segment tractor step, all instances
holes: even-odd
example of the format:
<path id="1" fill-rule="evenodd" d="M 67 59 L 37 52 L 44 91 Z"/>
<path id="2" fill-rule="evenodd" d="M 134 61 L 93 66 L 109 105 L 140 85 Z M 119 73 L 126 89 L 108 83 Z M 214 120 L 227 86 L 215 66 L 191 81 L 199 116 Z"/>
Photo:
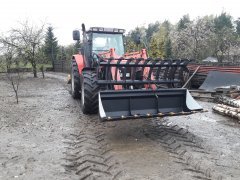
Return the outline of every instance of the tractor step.
<path id="1" fill-rule="evenodd" d="M 102 121 L 111 120 L 121 119 L 138 118 L 147 117 L 166 116 L 183 115 L 190 114 L 196 111 L 201 111 L 202 107 L 196 102 L 190 94 L 188 90 L 183 88 L 177 88 L 173 89 L 162 89 L 152 90 L 148 89 L 126 90 L 118 90 L 120 91 L 112 90 L 99 91 L 99 116 Z"/>

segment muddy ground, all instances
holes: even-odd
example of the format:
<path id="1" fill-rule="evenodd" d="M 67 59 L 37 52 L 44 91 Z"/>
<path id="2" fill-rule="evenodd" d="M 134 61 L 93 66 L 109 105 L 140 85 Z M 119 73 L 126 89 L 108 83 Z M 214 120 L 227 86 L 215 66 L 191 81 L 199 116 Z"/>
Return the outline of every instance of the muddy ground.
<path id="1" fill-rule="evenodd" d="M 240 126 L 237 121 L 214 113 L 210 110 L 214 103 L 198 102 L 210 112 L 195 114 L 188 116 L 134 120 L 115 122 L 99 123 L 97 115 L 87 116 L 82 114 L 80 108 L 79 101 L 72 99 L 69 93 L 69 87 L 66 83 L 66 74 L 56 73 L 47 73 L 45 79 L 39 78 L 32 78 L 32 74 L 25 74 L 19 88 L 19 104 L 16 104 L 13 91 L 5 76 L 0 74 L 0 179 L 50 179 L 122 179 L 126 180 L 135 179 L 167 179 L 171 180 L 180 179 L 186 180 L 195 179 L 240 179 Z"/>

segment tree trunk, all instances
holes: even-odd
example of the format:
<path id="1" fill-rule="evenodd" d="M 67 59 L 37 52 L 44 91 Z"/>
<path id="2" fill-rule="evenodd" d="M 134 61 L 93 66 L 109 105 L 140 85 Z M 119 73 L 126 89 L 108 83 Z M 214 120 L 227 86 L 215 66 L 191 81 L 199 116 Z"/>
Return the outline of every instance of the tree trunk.
<path id="1" fill-rule="evenodd" d="M 55 71 L 54 60 L 52 58 L 52 68 L 55 73 Z"/>
<path id="2" fill-rule="evenodd" d="M 17 105 L 19 102 L 18 97 L 18 93 L 19 92 L 15 91 L 16 101 L 17 99 Z"/>
<path id="3" fill-rule="evenodd" d="M 44 70 L 42 70 L 42 76 L 44 80 L 45 77 Z"/>
<path id="4" fill-rule="evenodd" d="M 11 82 L 13 89 L 15 93 L 16 101 L 17 99 L 17 105 L 19 101 L 18 98 L 18 92 L 19 80 L 21 79 L 18 79 L 18 81 L 16 85 L 15 86 L 13 78 L 9 78 Z M 19 77 L 19 74 L 18 75 Z"/>
<path id="5" fill-rule="evenodd" d="M 34 78 L 37 78 L 37 69 L 35 61 L 34 63 L 33 61 L 32 66 L 33 70 Z"/>

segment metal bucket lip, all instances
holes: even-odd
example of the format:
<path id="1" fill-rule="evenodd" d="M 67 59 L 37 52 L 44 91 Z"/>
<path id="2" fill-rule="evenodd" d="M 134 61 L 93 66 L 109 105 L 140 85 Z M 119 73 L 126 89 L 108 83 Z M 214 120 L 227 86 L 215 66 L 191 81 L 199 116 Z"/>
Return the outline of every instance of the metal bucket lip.
<path id="1" fill-rule="evenodd" d="M 203 111 L 201 110 L 197 110 L 197 111 L 181 112 L 172 114 L 170 111 L 170 113 L 160 114 L 162 115 L 158 114 L 146 115 L 130 116 L 119 117 L 115 116 L 109 117 L 104 116 L 104 117 L 99 116 L 99 117 L 101 120 L 102 121 L 109 121 L 124 120 L 135 120 L 143 118 L 154 118 L 159 117 L 174 116 L 189 115 L 195 113 L 199 111 Z"/>

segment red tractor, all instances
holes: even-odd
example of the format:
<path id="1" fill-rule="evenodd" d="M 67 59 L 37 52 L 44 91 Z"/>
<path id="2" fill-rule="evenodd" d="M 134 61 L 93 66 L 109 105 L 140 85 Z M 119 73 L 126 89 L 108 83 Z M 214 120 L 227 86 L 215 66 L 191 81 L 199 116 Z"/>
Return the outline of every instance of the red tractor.
<path id="1" fill-rule="evenodd" d="M 109 120 L 163 116 L 184 115 L 201 110 L 203 109 L 191 96 L 187 89 L 181 88 L 185 81 L 185 74 L 188 73 L 187 65 L 190 60 L 184 59 L 171 59 L 165 60 L 148 58 L 145 48 L 139 52 L 125 53 L 124 48 L 123 35 L 126 30 L 114 28 L 92 27 L 86 32 L 84 23 L 82 26 L 82 46 L 79 53 L 72 56 L 71 83 L 71 92 L 73 98 L 81 98 L 81 107 L 84 114 L 92 114 L 99 113 L 100 119 L 104 121 Z M 80 32 L 77 30 L 73 31 L 73 40 L 80 41 Z"/>

